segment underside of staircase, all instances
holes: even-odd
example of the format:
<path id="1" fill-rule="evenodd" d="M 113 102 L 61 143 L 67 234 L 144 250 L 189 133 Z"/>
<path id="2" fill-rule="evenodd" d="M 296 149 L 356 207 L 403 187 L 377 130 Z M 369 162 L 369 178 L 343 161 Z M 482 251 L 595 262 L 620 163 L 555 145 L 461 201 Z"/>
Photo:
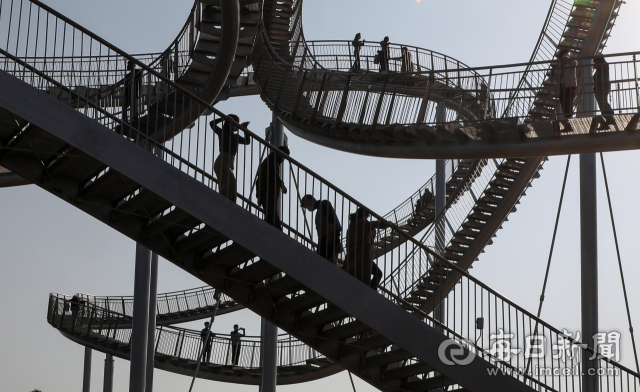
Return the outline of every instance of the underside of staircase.
<path id="1" fill-rule="evenodd" d="M 3 110 L 0 123 L 1 164 L 157 253 L 288 332 L 369 383 L 382 390 L 427 390 L 452 385 L 474 391 L 531 391 L 530 387 L 510 376 L 491 376 L 488 372 L 494 365 L 478 357 L 467 366 L 447 366 L 438 357 L 438 347 L 449 337 L 334 266 L 310 250 L 145 149 L 6 73 L 0 71 L 0 106 Z"/>

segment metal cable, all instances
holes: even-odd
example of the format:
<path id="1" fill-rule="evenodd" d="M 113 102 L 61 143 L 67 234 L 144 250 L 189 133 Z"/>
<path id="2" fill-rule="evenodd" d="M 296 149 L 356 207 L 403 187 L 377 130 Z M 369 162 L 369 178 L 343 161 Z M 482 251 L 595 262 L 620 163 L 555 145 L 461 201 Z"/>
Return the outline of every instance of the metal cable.
<path id="1" fill-rule="evenodd" d="M 207 328 L 207 333 L 205 338 L 203 342 L 203 348 L 201 353 L 198 357 L 198 360 L 194 374 L 190 385 L 189 392 L 191 392 L 201 364 L 203 358 L 208 347 L 209 338 L 211 335 L 211 328 L 215 319 L 220 301 L 220 297 L 221 293 L 219 290 L 216 290 L 214 296 L 216 303 L 215 308 L 210 320 L 209 324 L 209 328 Z"/>
<path id="2" fill-rule="evenodd" d="M 356 389 L 352 376 L 351 372 L 349 370 L 348 373 L 351 383 L 352 387 L 354 392 L 357 392 Z"/>
<path id="3" fill-rule="evenodd" d="M 569 155 L 567 160 L 561 193 L 554 228 L 549 254 L 545 275 L 542 291 L 540 297 L 540 301 L 537 313 L 537 317 L 540 317 L 543 304 L 545 298 L 545 294 L 549 276 L 552 257 L 555 245 L 556 238 L 563 201 L 570 164 L 571 155 Z M 533 336 L 536 336 L 537 334 L 539 324 L 536 320 L 536 324 L 534 329 Z M 528 359 L 526 369 L 528 370 L 531 364 L 532 358 L 531 357 Z"/>
<path id="4" fill-rule="evenodd" d="M 544 295 L 546 291 L 552 258 L 557 232 L 563 201 L 570 164 L 571 155 L 569 155 L 567 161 L 561 194 L 556 218 L 552 240 L 546 270 L 539 306 L 537 313 L 537 317 L 539 318 L 541 313 L 542 307 L 544 300 Z"/>
<path id="5" fill-rule="evenodd" d="M 609 210 L 615 244 L 619 268 L 627 315 L 634 354 L 634 357 L 636 365 L 636 370 L 640 373 L 640 366 L 638 361 L 638 357 L 632 324 L 628 299 L 621 258 L 618 241 L 616 228 L 613 214 L 607 175 L 606 172 L 603 154 L 600 152 L 600 157 L 602 168 L 606 191 Z"/>

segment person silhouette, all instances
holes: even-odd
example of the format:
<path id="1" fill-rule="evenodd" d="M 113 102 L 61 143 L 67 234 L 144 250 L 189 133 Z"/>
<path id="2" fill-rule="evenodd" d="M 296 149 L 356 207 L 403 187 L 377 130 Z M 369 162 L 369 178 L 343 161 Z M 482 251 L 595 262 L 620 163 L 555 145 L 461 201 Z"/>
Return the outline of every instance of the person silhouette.
<path id="1" fill-rule="evenodd" d="M 353 46 L 354 50 L 354 58 L 355 58 L 354 62 L 352 66 L 352 70 L 357 70 L 361 69 L 360 51 L 362 46 L 364 46 L 364 41 L 361 41 L 361 34 L 357 32 L 354 39 L 351 44 Z"/>
<path id="2" fill-rule="evenodd" d="M 127 123 L 130 119 L 133 120 L 138 117 L 138 99 L 140 96 L 142 81 L 142 71 L 136 68 L 135 63 L 128 59 L 127 66 L 127 70 L 129 71 L 125 76 L 123 80 L 123 95 L 122 118 L 123 122 Z M 129 108 L 131 112 L 131 116 L 129 118 Z"/>
<path id="3" fill-rule="evenodd" d="M 331 203 L 327 200 L 317 200 L 311 195 L 305 195 L 301 200 L 301 207 L 311 212 L 316 211 L 315 224 L 318 237 L 318 242 L 317 253 L 326 259 L 335 264 L 337 263 L 337 256 L 342 250 L 341 237 L 342 227 L 334 209 Z"/>
<path id="4" fill-rule="evenodd" d="M 606 60 L 601 54 L 593 59 L 594 64 L 593 66 L 595 71 L 593 75 L 594 85 L 594 94 L 602 115 L 599 119 L 600 126 L 597 128 L 600 130 L 605 130 L 609 129 L 609 125 L 616 125 L 613 115 L 614 115 L 614 111 L 611 106 L 608 99 L 611 90 L 611 86 L 609 69 L 609 65 Z"/>
<path id="5" fill-rule="evenodd" d="M 278 211 L 278 205 L 281 192 L 287 194 L 287 189 L 280 175 L 280 168 L 283 158 L 272 150 L 260 164 L 256 176 L 256 181 L 257 197 L 259 205 L 264 208 L 265 221 L 271 225 L 281 230 L 282 226 L 281 218 Z M 282 146 L 278 148 L 288 156 L 290 152 L 287 146 Z"/>
<path id="6" fill-rule="evenodd" d="M 238 135 L 239 128 L 223 118 L 219 118 L 210 122 L 210 126 L 218 136 L 219 142 L 219 150 L 220 154 L 213 164 L 214 171 L 218 180 L 219 193 L 235 202 L 237 198 L 237 183 L 234 175 L 235 159 L 240 144 L 245 145 L 250 144 L 251 138 L 246 132 L 244 138 Z M 228 117 L 239 124 L 239 117 L 231 113 Z M 248 121 L 240 124 L 245 127 L 250 123 Z M 217 124 L 223 122 L 221 129 Z"/>
<path id="7" fill-rule="evenodd" d="M 558 59 L 555 70 L 551 73 L 558 79 L 558 86 L 559 102 L 561 111 L 560 115 L 564 118 L 560 121 L 564 127 L 562 132 L 573 132 L 573 129 L 567 119 L 572 118 L 574 114 L 573 108 L 578 86 L 577 71 L 578 64 L 576 60 L 571 58 L 571 51 L 568 49 L 563 49 L 558 52 L 557 57 Z"/>
<path id="8" fill-rule="evenodd" d="M 389 70 L 390 51 L 389 44 L 389 37 L 385 35 L 384 40 L 380 42 L 381 47 L 380 56 L 380 71 L 383 72 L 388 72 Z"/>

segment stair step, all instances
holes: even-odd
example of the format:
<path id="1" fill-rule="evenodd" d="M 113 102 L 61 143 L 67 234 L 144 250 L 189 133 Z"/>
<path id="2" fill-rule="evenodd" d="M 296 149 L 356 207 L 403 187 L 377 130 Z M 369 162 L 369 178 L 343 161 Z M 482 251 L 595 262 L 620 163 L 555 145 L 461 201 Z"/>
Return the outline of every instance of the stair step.
<path id="1" fill-rule="evenodd" d="M 365 358 L 365 368 L 369 369 L 381 367 L 406 360 L 415 357 L 404 349 L 395 349 L 390 351 L 381 353 L 371 356 Z"/>
<path id="2" fill-rule="evenodd" d="M 201 247 L 203 251 L 224 243 L 227 239 L 211 227 L 205 226 L 205 227 L 185 237 L 180 238 L 173 243 L 173 248 L 178 254 Z"/>
<path id="3" fill-rule="evenodd" d="M 310 327 L 324 326 L 324 325 L 340 320 L 344 319 L 350 315 L 343 310 L 335 306 L 330 306 L 327 308 L 319 311 L 307 316 L 300 318 L 298 322 L 299 328 L 304 329 Z"/>
<path id="4" fill-rule="evenodd" d="M 355 320 L 343 325 L 331 328 L 321 333 L 319 336 L 320 339 L 325 339 L 331 341 L 340 341 L 342 342 L 349 338 L 362 334 L 371 330 L 370 328 L 363 323 L 357 320 Z"/>
<path id="5" fill-rule="evenodd" d="M 201 262 L 201 267 L 203 272 L 206 272 L 211 269 L 220 266 L 233 267 L 249 260 L 255 256 L 252 253 L 243 247 L 236 243 L 234 243 L 224 248 L 204 256 Z"/>
<path id="6" fill-rule="evenodd" d="M 383 373 L 382 378 L 385 382 L 389 382 L 408 378 L 408 377 L 431 372 L 435 370 L 423 362 L 420 362 L 409 365 L 407 365 L 397 368 L 387 370 Z"/>

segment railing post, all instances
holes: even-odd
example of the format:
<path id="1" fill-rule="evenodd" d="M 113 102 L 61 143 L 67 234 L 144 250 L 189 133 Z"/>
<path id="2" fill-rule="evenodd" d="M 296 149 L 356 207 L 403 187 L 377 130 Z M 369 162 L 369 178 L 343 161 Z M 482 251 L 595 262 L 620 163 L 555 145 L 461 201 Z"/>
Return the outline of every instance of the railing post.
<path id="1" fill-rule="evenodd" d="M 310 121 L 314 121 L 317 115 L 320 105 L 320 103 L 324 94 L 324 86 L 326 81 L 327 75 L 327 73 L 324 73 L 320 87 L 316 97 L 316 101 L 314 106 L 314 110 Z"/>
<path id="2" fill-rule="evenodd" d="M 392 95 L 390 104 L 389 105 L 387 116 L 385 121 L 385 125 L 390 125 L 390 123 L 392 116 L 395 102 L 396 96 L 396 87 L 394 87 Z"/>
<path id="3" fill-rule="evenodd" d="M 386 77 L 384 82 L 382 90 L 380 93 L 376 109 L 372 123 L 374 130 L 378 122 L 378 120 L 380 113 L 382 105 L 386 91 L 388 81 Z"/>
<path id="4" fill-rule="evenodd" d="M 491 91 L 492 75 L 493 69 L 490 69 L 489 77 L 487 86 L 486 97 L 486 101 L 484 105 L 483 119 L 484 121 L 487 117 L 488 111 L 490 103 Z"/>
<path id="5" fill-rule="evenodd" d="M 435 78 L 433 81 L 429 78 L 427 81 L 423 98 L 418 114 L 418 118 L 416 119 L 416 123 L 424 123 L 425 118 L 429 100 L 429 96 L 431 84 L 435 82 Z"/>
<path id="6" fill-rule="evenodd" d="M 370 91 L 371 85 L 368 85 L 365 93 L 365 97 L 362 104 L 362 108 L 360 112 L 359 121 L 358 119 L 358 124 L 361 125 L 363 124 L 365 115 L 366 115 L 367 107 L 370 94 Z"/>
<path id="7" fill-rule="evenodd" d="M 294 107 L 292 111 L 292 116 L 295 116 L 299 107 L 302 98 L 303 92 L 308 72 L 305 69 L 298 91 L 295 102 Z"/>
<path id="8" fill-rule="evenodd" d="M 345 87 L 343 90 L 342 98 L 336 118 L 336 125 L 340 125 L 342 122 L 342 120 L 346 110 L 348 97 L 349 95 L 351 79 L 351 75 L 349 75 L 347 79 Z"/>
<path id="9" fill-rule="evenodd" d="M 636 103 L 637 113 L 640 113 L 640 95 L 638 79 L 637 68 L 636 54 L 633 55 L 634 73 L 634 78 L 636 94 Z M 618 91 L 620 90 L 618 87 Z"/>

